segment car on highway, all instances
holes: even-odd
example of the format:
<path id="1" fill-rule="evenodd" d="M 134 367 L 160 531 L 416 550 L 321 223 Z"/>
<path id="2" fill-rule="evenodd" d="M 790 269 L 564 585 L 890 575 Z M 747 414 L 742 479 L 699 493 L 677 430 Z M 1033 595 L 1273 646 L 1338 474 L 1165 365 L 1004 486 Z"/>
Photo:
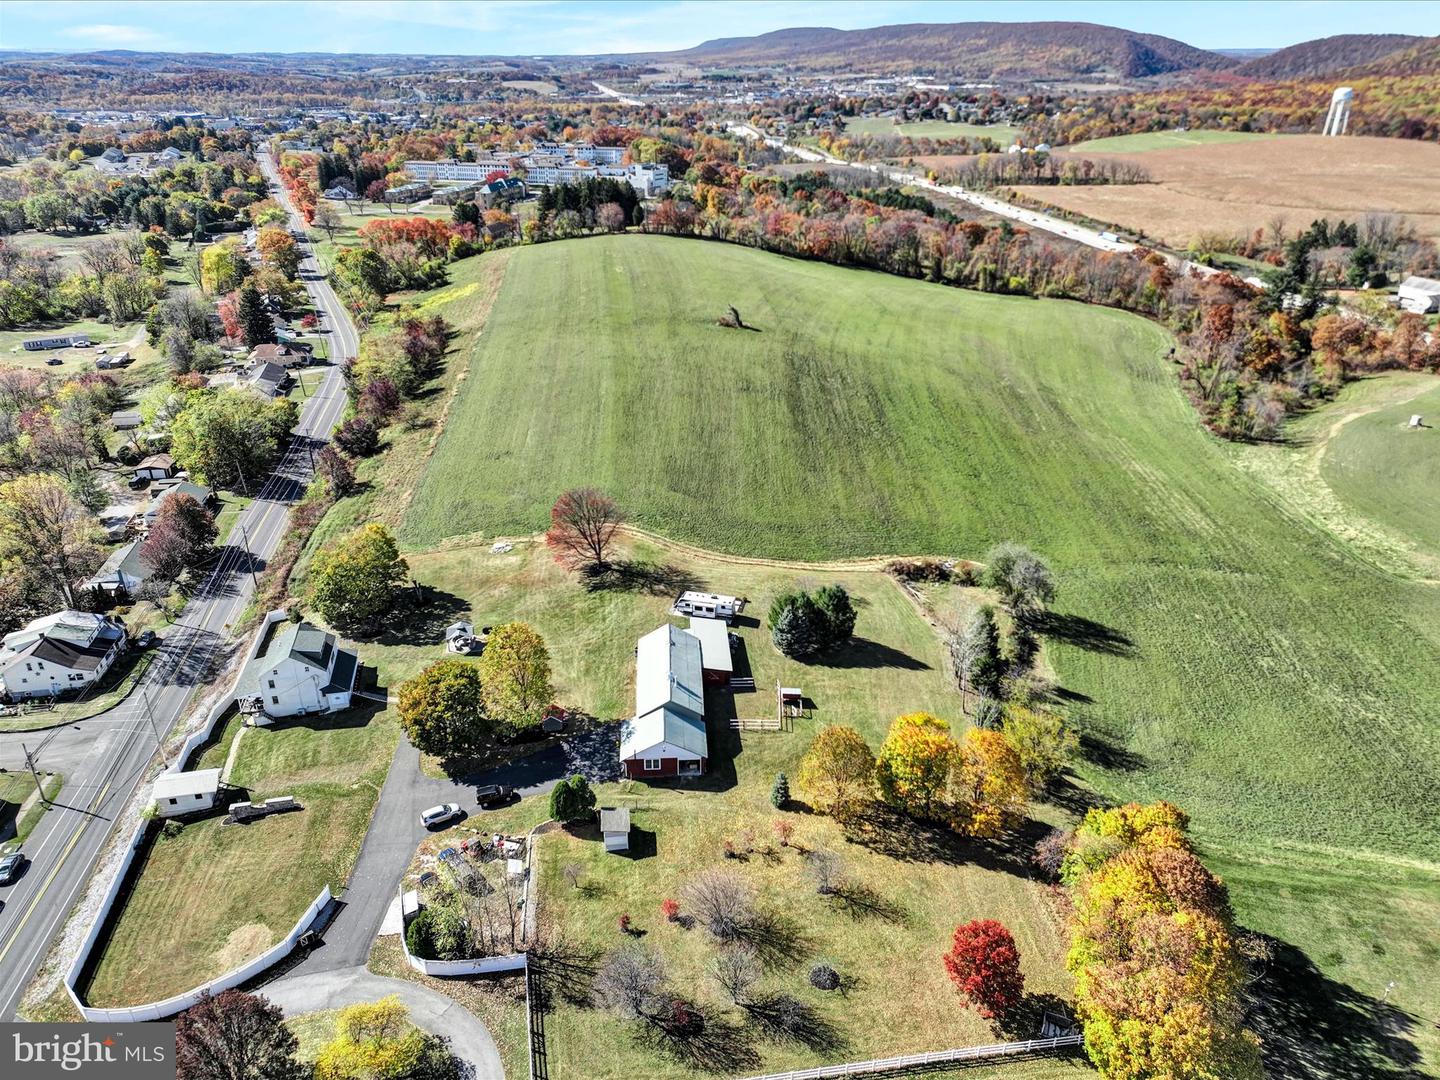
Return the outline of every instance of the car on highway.
<path id="1" fill-rule="evenodd" d="M 10 885 L 18 878 L 27 860 L 21 852 L 15 852 L 0 859 L 0 886 Z"/>
<path id="2" fill-rule="evenodd" d="M 423 828 L 432 829 L 449 822 L 461 816 L 463 812 L 458 803 L 445 803 L 428 808 L 421 813 L 420 818 Z"/>
<path id="3" fill-rule="evenodd" d="M 495 784 L 497 785 L 485 785 L 477 788 L 476 795 L 480 806 L 485 808 L 507 805 L 514 796 L 514 791 L 510 786 Z"/>

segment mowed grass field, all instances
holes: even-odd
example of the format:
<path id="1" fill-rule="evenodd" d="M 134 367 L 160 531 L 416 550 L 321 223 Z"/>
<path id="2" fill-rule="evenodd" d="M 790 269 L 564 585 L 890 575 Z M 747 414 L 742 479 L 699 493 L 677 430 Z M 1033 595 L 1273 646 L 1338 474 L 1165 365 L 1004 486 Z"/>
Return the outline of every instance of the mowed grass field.
<path id="1" fill-rule="evenodd" d="M 1417 1016 L 1440 1013 L 1440 997 L 1425 965 L 1393 960 L 1393 944 L 1430 948 L 1440 911 L 1437 712 L 1440 590 L 1376 568 L 1235 464 L 1230 451 L 1200 430 L 1164 358 L 1170 339 L 1143 319 L 1083 305 L 983 295 L 693 241 L 630 236 L 517 249 L 401 531 L 406 546 L 426 549 L 455 534 L 528 534 L 542 529 L 557 492 L 590 483 L 612 492 L 642 526 L 681 540 L 740 554 L 802 558 L 929 552 L 977 558 L 996 540 L 1019 538 L 1053 561 L 1062 586 L 1048 655 L 1086 737 L 1081 774 L 1113 798 L 1168 798 L 1186 806 L 1207 849 L 1278 875 L 1303 862 L 1309 903 L 1283 908 L 1236 889 L 1241 919 L 1298 947 L 1333 981 L 1377 1000 L 1393 978 L 1391 1002 Z M 1371 883 L 1413 874 L 1430 887 L 1365 894 L 1368 922 L 1337 952 L 1331 923 L 1306 911 L 1346 910 L 1360 864 Z M 724 330 L 714 320 L 732 303 L 755 331 Z M 1433 1023 L 1415 1031 L 1432 1062 L 1440 1061 Z"/>
<path id="2" fill-rule="evenodd" d="M 305 809 L 267 818 L 247 826 L 223 826 L 219 815 L 188 823 L 176 837 L 157 838 L 134 869 L 134 885 L 110 929 L 84 994 L 97 1007 L 159 1001 L 194 987 L 253 958 L 280 940 L 327 883 L 334 892 L 344 885 L 362 844 L 399 733 L 392 715 L 371 706 L 328 717 L 312 717 L 244 731 L 229 783 L 247 789 L 253 800 L 293 794 Z M 193 767 L 223 767 L 237 723 L 232 722 Z"/>
<path id="3" fill-rule="evenodd" d="M 922 120 L 895 125 L 890 117 L 857 117 L 846 120 L 845 125 L 846 132 L 863 135 L 896 135 L 937 140 L 966 138 L 973 139 L 990 138 L 1002 146 L 1011 144 L 1020 133 L 1019 127 L 1002 124 L 953 123 L 941 120 Z"/>
<path id="4" fill-rule="evenodd" d="M 1326 138 L 1318 135 L 1295 135 L 1146 150 L 1117 157 L 1147 169 L 1154 183 L 1134 185 L 1058 186 L 1031 185 L 1016 188 L 1033 198 L 1182 247 L 1199 234 L 1247 235 L 1283 216 L 1292 235 L 1318 218 L 1360 220 L 1372 212 L 1402 216 L 1423 236 L 1440 237 L 1440 145 L 1412 140 L 1365 137 Z M 1099 140 L 1072 149 L 1081 157 L 1112 156 Z"/>
<path id="5" fill-rule="evenodd" d="M 1192 131 L 1171 131 L 1138 133 L 1094 139 L 1060 149 L 1076 152 L 1138 152 L 1177 147 L 1211 145 L 1223 143 L 1244 143 L 1283 137 L 1275 134 L 1201 129 Z"/>

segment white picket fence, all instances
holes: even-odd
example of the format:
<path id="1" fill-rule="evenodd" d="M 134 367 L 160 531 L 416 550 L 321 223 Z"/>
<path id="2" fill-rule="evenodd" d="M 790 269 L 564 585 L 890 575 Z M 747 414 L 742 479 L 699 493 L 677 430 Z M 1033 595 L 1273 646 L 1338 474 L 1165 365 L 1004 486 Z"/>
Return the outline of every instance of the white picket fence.
<path id="1" fill-rule="evenodd" d="M 830 1080 L 834 1078 L 895 1072 L 961 1062 L 995 1060 L 1081 1047 L 1083 1043 L 1083 1035 L 1076 1034 L 1049 1038 L 937 1051 L 890 1058 L 840 1064 L 750 1077 L 746 1080 Z"/>

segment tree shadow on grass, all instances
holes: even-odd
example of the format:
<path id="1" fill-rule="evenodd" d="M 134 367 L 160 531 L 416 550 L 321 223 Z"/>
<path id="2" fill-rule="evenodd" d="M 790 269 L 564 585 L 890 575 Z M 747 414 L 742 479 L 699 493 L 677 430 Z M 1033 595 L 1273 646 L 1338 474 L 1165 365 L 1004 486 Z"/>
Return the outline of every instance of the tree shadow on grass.
<path id="1" fill-rule="evenodd" d="M 757 1068 L 761 1058 L 751 1043 L 744 1028 L 722 1016 L 704 1014 L 688 1001 L 685 1008 L 694 1019 L 684 1026 L 668 1023 L 648 1023 L 639 1029 L 635 1037 L 641 1044 L 670 1056 L 681 1063 L 706 1072 L 730 1073 Z"/>
<path id="2" fill-rule="evenodd" d="M 869 886 L 862 883 L 846 882 L 835 888 L 830 896 L 833 905 L 854 920 L 875 919 L 902 926 L 907 920 L 908 912 L 901 905 L 885 897 Z"/>
<path id="3" fill-rule="evenodd" d="M 529 954 L 529 961 L 539 984 L 545 991 L 541 1004 L 547 1012 L 551 1006 L 551 997 L 557 995 L 569 1004 L 578 1007 L 588 1007 L 593 1003 L 591 985 L 602 958 L 600 950 L 561 939 L 540 942 Z"/>
<path id="4" fill-rule="evenodd" d="M 815 666 L 842 669 L 867 669 L 890 668 L 909 670 L 930 670 L 928 664 L 902 651 L 882 643 L 855 636 L 844 646 L 832 652 L 818 656 L 811 661 Z"/>
<path id="5" fill-rule="evenodd" d="M 627 592 L 661 596 L 677 596 L 682 592 L 697 588 L 701 582 L 695 574 L 680 566 L 640 560 L 619 560 L 602 567 L 592 567 L 582 571 L 581 578 L 586 590 L 590 592 Z"/>
<path id="6" fill-rule="evenodd" d="M 1036 628 L 1040 634 L 1052 640 L 1089 651 L 1118 656 L 1133 657 L 1139 653 L 1134 641 L 1122 632 L 1097 621 L 1082 616 L 1046 611 L 1037 616 Z"/>
<path id="7" fill-rule="evenodd" d="M 1073 1005 L 1053 993 L 1025 993 L 1018 1005 L 1005 1014 L 996 1024 L 998 1030 L 1007 1040 L 1018 1041 L 1040 1038 L 1042 1025 L 1046 1013 L 1059 1017 L 1072 1017 Z"/>
<path id="8" fill-rule="evenodd" d="M 813 948 L 813 941 L 797 921 L 774 911 L 759 914 L 742 928 L 737 936 L 738 940 L 751 946 L 762 963 L 770 969 L 797 962 L 810 953 Z"/>
<path id="9" fill-rule="evenodd" d="M 971 865 L 1023 877 L 1030 877 L 1029 856 L 1036 838 L 1044 832 L 1045 826 L 1027 819 L 1020 827 L 995 840 L 980 840 L 962 836 L 943 825 L 920 821 L 881 803 L 872 803 L 849 815 L 843 824 L 847 841 L 866 847 L 878 854 L 903 862 L 952 865 Z"/>
<path id="10" fill-rule="evenodd" d="M 1420 1053 L 1411 1037 L 1419 1022 L 1415 1016 L 1324 975 L 1300 949 L 1279 939 L 1265 938 L 1273 948 L 1273 958 L 1264 977 L 1253 989 L 1254 1003 L 1246 1022 L 1262 1039 L 1262 1053 L 1267 1074 L 1294 1080 L 1337 1080 L 1361 1076 L 1378 1080 L 1418 1080 L 1426 1075 Z"/>
<path id="11" fill-rule="evenodd" d="M 1144 757 L 1093 732 L 1085 732 L 1080 735 L 1080 753 L 1088 761 L 1104 769 L 1121 772 L 1134 772 L 1144 768 L 1146 762 Z"/>
<path id="12" fill-rule="evenodd" d="M 772 994 L 744 1004 L 743 1008 L 751 1024 L 761 1037 L 776 1043 L 800 1045 L 815 1051 L 833 1053 L 842 1049 L 847 1043 L 838 1029 L 810 1005 L 788 994 Z"/>
<path id="13" fill-rule="evenodd" d="M 443 649 L 445 628 L 455 622 L 468 617 L 471 611 L 470 604 L 462 598 L 448 592 L 421 584 L 417 589 L 406 589 L 396 594 L 399 599 L 385 627 L 374 639 L 380 643 L 419 646 L 432 645 Z"/>

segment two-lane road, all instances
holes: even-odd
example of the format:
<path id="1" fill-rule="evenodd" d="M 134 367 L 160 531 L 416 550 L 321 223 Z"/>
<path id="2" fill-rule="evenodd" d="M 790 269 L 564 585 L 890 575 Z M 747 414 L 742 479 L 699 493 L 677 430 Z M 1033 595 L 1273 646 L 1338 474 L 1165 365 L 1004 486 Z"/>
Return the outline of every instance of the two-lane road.
<path id="1" fill-rule="evenodd" d="M 288 525 L 289 506 L 309 481 L 313 452 L 328 439 L 346 403 L 341 367 L 333 362 L 302 407 L 300 421 L 283 459 L 241 516 L 216 566 L 188 604 L 180 620 L 167 632 L 160 656 L 125 702 L 103 715 L 45 735 L 0 734 L 0 763 L 11 769 L 24 768 L 19 743 L 47 743 L 38 757 L 43 768 L 52 756 L 66 776 L 66 785 L 23 848 L 31 863 L 17 884 L 0 889 L 0 1019 L 13 1018 L 23 993 L 86 884 L 120 814 L 146 776 L 156 749 L 156 735 L 164 739 L 184 714 L 202 684 L 215 678 L 212 666 L 251 595 L 252 576 L 277 549 Z M 358 352 L 358 334 L 306 244 L 301 273 L 330 341 L 330 355 L 335 361 Z M 264 153 L 258 159 L 268 178 L 279 186 L 273 163 Z M 305 227 L 281 190 L 278 197 L 290 213 L 292 229 Z"/>

